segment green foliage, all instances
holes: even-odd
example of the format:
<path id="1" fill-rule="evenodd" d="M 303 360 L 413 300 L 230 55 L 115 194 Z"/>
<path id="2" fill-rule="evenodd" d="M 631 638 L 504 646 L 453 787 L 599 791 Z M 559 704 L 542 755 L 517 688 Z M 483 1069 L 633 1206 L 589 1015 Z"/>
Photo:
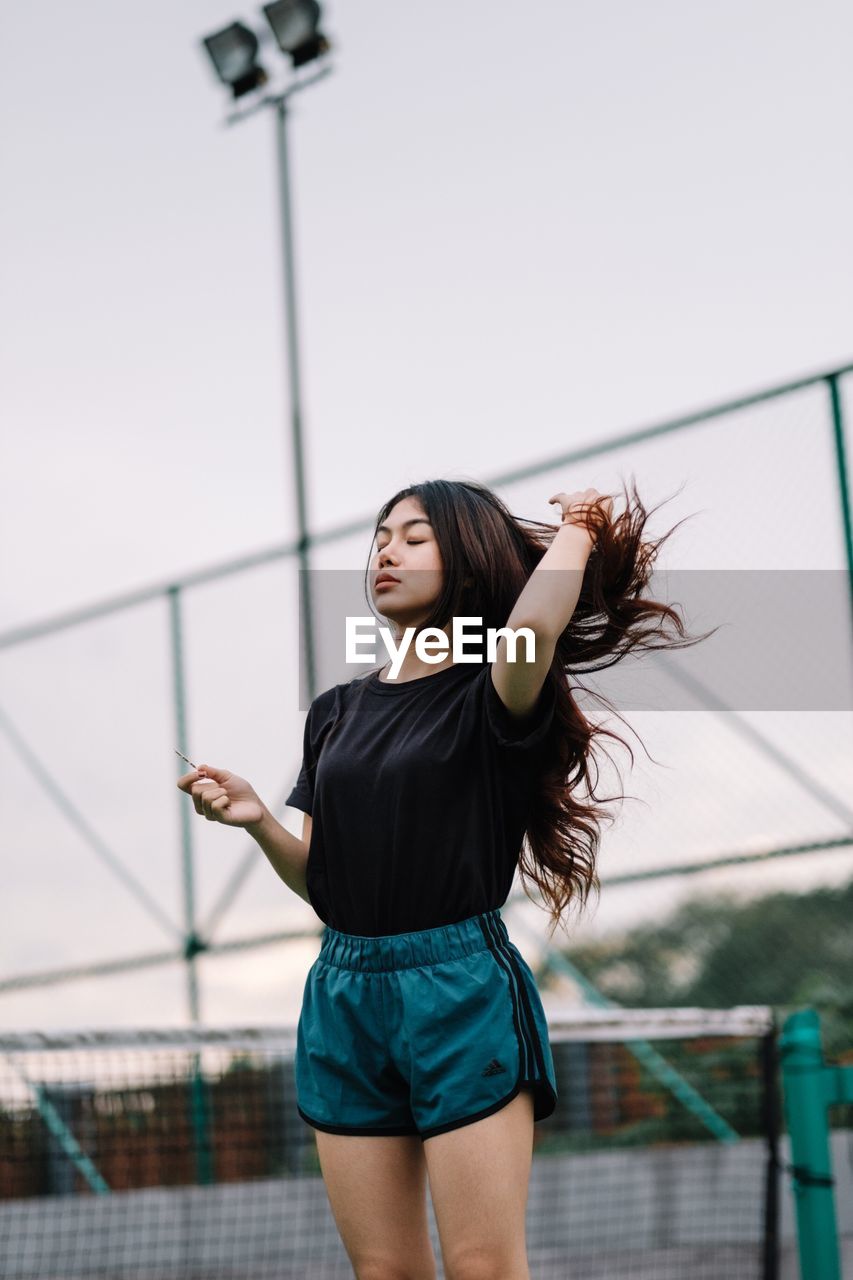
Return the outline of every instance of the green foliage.
<path id="1" fill-rule="evenodd" d="M 664 920 L 642 924 L 621 934 L 564 948 L 565 957 L 603 996 L 626 1008 L 682 1007 L 727 1008 L 739 1005 L 767 1005 L 774 1009 L 780 1029 L 789 1011 L 810 1005 L 820 1016 L 825 1061 L 853 1064 L 853 882 L 841 888 L 820 888 L 807 893 L 776 892 L 744 902 L 730 892 L 688 899 Z M 730 1041 L 703 1047 L 692 1065 L 672 1041 L 659 1049 L 742 1137 L 761 1132 L 756 1051 Z M 618 1145 L 698 1139 L 694 1122 L 654 1081 L 644 1079 L 637 1087 L 643 1100 L 661 1095 L 652 1114 L 631 1117 L 606 1139 Z M 830 1123 L 833 1128 L 853 1123 L 853 1104 L 830 1108 Z M 555 971 L 544 965 L 536 976 L 543 990 L 555 980 Z"/>
<path id="2" fill-rule="evenodd" d="M 671 916 L 660 922 L 641 925 L 620 935 L 566 949 L 567 958 L 607 997 L 626 1007 L 690 1006 L 720 1008 L 751 1004 L 774 1006 L 781 1022 L 789 1010 L 810 1005 L 818 1010 L 822 1023 L 825 1055 L 850 1059 L 853 1048 L 853 881 L 841 888 L 820 888 L 807 893 L 776 892 L 744 903 L 731 894 L 696 897 L 681 904 Z M 541 978 L 545 988 L 552 979 L 550 971 Z"/>

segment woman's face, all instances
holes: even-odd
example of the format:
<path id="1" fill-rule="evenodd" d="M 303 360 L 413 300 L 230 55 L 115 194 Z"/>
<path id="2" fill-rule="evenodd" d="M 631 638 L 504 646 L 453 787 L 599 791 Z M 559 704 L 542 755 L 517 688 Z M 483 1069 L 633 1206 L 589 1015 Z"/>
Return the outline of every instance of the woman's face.
<path id="1" fill-rule="evenodd" d="M 398 501 L 376 533 L 375 553 L 371 557 L 369 579 L 372 599 L 377 611 L 401 629 L 416 625 L 427 617 L 442 587 L 443 567 L 436 538 L 423 508 L 416 498 L 410 497 Z M 397 581 L 377 584 L 376 580 L 383 572 L 392 575 Z"/>

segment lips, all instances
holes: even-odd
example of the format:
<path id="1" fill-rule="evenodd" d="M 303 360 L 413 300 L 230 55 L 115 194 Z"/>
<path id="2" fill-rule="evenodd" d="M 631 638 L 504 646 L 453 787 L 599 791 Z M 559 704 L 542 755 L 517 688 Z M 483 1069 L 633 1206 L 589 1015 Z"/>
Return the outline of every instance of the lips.
<path id="1" fill-rule="evenodd" d="M 386 573 L 378 575 L 374 582 L 374 586 L 378 586 L 384 582 L 390 582 L 399 583 L 399 579 L 397 579 L 391 575 Z"/>

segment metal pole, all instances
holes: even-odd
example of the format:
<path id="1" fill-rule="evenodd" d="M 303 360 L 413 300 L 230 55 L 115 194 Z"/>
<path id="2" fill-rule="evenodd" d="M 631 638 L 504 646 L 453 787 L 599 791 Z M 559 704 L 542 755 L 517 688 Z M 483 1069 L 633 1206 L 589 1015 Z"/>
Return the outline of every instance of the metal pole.
<path id="1" fill-rule="evenodd" d="M 284 270 L 290 412 L 293 452 L 293 471 L 296 494 L 302 648 L 304 658 L 308 701 L 313 700 L 317 691 L 309 567 L 309 541 L 302 426 L 301 394 L 292 219 L 290 199 L 289 166 L 287 135 L 287 94 L 275 100 Z"/>
<path id="2" fill-rule="evenodd" d="M 842 520 L 851 602 L 851 611 L 853 611 L 853 516 L 851 516 L 851 497 L 848 482 L 848 474 L 846 457 L 844 425 L 838 374 L 834 373 L 827 377 L 832 418 L 834 444 L 838 473 Z"/>
<path id="3" fill-rule="evenodd" d="M 192 830 L 190 822 L 190 810 L 183 795 L 179 794 L 182 847 L 182 882 L 184 905 L 184 956 L 187 968 L 188 1000 L 190 1017 L 193 1024 L 200 1022 L 199 997 L 195 958 L 198 951 L 203 949 L 195 931 L 194 883 Z M 188 753 L 186 725 L 186 696 L 183 661 L 180 587 L 172 586 L 168 592 L 173 678 L 175 725 L 175 738 L 181 751 Z M 183 771 L 178 761 L 178 772 Z"/>
<path id="4" fill-rule="evenodd" d="M 841 1280 L 830 1143 L 826 1110 L 828 1099 L 824 1083 L 824 1067 L 818 1012 L 811 1007 L 793 1013 L 786 1019 L 779 1045 L 782 1069 L 785 1114 L 790 1138 L 800 1271 L 803 1280 Z"/>
<path id="5" fill-rule="evenodd" d="M 196 932 L 195 914 L 193 846 L 189 807 L 184 796 L 179 796 L 181 822 L 184 912 L 184 934 L 183 945 L 187 979 L 189 1014 L 193 1025 L 200 1024 L 200 1006 L 196 955 L 207 948 Z M 190 1122 L 193 1134 L 193 1149 L 198 1185 L 208 1185 L 214 1181 L 206 1086 L 201 1065 L 201 1055 L 198 1049 L 190 1057 L 188 1082 Z M 170 622 L 175 720 L 175 737 L 181 751 L 188 755 L 186 712 L 186 694 L 184 670 L 180 587 L 172 586 L 169 590 Z"/>
<path id="6" fill-rule="evenodd" d="M 764 1222 L 762 1268 L 762 1280 L 778 1280 L 780 1253 L 779 1229 L 780 1225 L 779 1178 L 780 1099 L 778 1084 L 779 1069 L 776 1020 L 774 1015 L 772 1028 L 761 1038 L 759 1050 L 759 1069 L 762 1082 L 762 1095 L 759 1121 L 761 1130 L 766 1136 L 768 1153 L 765 1174 Z"/>

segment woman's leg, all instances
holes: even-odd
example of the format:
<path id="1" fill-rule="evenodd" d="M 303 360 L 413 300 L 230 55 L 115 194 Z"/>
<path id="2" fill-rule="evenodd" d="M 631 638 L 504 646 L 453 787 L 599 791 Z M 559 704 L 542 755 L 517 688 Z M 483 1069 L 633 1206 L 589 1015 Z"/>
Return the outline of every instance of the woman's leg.
<path id="1" fill-rule="evenodd" d="M 386 1136 L 337 1135 L 315 1129 L 320 1165 L 335 1221 L 358 1280 L 436 1280 L 436 1265 L 428 1230 L 426 1191 L 426 1166 L 422 1141 L 418 1135 Z"/>
<path id="2" fill-rule="evenodd" d="M 529 1280 L 525 1234 L 525 1217 L 533 1148 L 534 1109 L 531 1091 L 524 1087 L 509 1104 L 484 1119 L 426 1139 L 423 1144 L 445 1271 L 446 1280 Z"/>

